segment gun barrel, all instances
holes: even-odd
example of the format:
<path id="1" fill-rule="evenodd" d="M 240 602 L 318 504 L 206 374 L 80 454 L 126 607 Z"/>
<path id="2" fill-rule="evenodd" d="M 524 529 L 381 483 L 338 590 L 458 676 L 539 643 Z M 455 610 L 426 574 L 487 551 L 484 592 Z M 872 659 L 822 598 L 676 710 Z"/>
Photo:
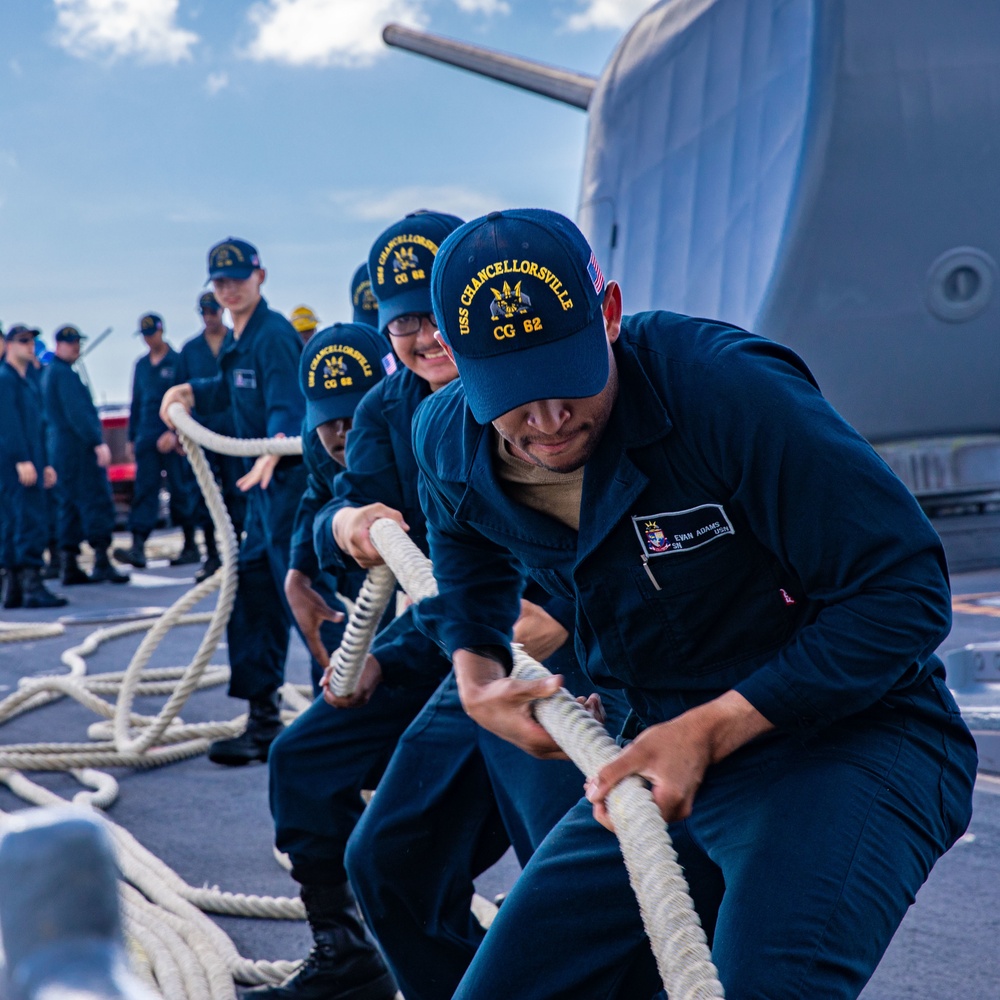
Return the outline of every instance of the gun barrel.
<path id="1" fill-rule="evenodd" d="M 597 82 L 595 77 L 546 65 L 503 53 L 395 24 L 388 24 L 383 31 L 383 39 L 387 45 L 404 49 L 511 85 L 586 110 Z"/>

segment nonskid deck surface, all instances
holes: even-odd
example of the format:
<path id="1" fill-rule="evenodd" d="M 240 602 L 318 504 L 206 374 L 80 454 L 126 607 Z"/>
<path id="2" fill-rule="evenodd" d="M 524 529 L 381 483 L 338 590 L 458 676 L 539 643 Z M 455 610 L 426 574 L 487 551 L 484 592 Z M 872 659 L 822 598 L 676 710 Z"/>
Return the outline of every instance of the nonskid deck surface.
<path id="1" fill-rule="evenodd" d="M 272 857 L 273 829 L 267 803 L 266 767 L 221 768 L 201 756 L 144 772 L 119 770 L 120 794 L 108 814 L 193 885 L 217 885 L 227 890 L 277 895 L 296 895 L 296 884 Z M 976 788 L 974 817 L 968 833 L 938 864 L 903 923 L 863 998 L 870 1000 L 996 1000 L 1000 971 L 1000 904 L 1000 777 L 983 773 Z M 170 606 L 193 582 L 192 566 L 170 568 L 165 561 L 153 560 L 129 587 L 107 585 L 60 588 L 72 603 L 54 611 L 0 611 L 0 622 L 56 620 L 61 615 L 83 616 L 126 613 L 142 608 Z M 951 635 L 941 647 L 942 654 L 971 642 L 1000 640 L 1000 594 L 999 570 L 956 575 L 952 582 L 956 596 L 997 594 L 995 606 L 989 597 L 959 603 Z M 65 672 L 58 659 L 62 651 L 80 643 L 97 626 L 93 622 L 68 626 L 65 635 L 40 641 L 0 645 L 0 698 L 10 694 L 21 677 Z M 243 955 L 254 958 L 300 959 L 312 941 L 304 923 L 216 917 Z M 94 715 L 66 699 L 17 717 L 1 727 L 0 744 L 83 740 Z M 195 693 L 180 713 L 185 721 L 228 720 L 243 711 L 242 703 L 228 699 L 222 686 Z M 185 665 L 196 650 L 203 626 L 175 629 L 154 657 L 153 666 Z M 88 673 L 123 670 L 142 637 L 138 634 L 109 642 L 88 659 Z M 488 899 L 509 886 L 519 871 L 511 853 L 481 879 L 477 887 Z M 306 684 L 309 658 L 294 635 L 286 673 L 289 680 Z M 80 788 L 68 775 L 43 774 L 37 780 L 68 798 Z M 22 809 L 25 803 L 0 786 L 0 810 Z M 139 699 L 136 710 L 152 713 L 163 699 Z M 227 653 L 222 647 L 212 661 L 224 665 Z"/>

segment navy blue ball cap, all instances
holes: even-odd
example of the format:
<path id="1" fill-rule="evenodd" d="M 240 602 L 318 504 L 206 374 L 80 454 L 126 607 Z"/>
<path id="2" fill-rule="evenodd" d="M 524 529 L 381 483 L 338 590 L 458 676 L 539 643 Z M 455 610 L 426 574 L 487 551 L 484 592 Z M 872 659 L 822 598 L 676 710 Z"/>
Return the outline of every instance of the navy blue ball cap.
<path id="1" fill-rule="evenodd" d="M 332 420 L 351 417 L 362 396 L 387 374 L 395 372 L 396 363 L 392 352 L 374 329 L 364 324 L 338 323 L 315 334 L 303 348 L 299 368 L 299 383 L 306 400 L 306 429 L 309 433 L 321 424 Z"/>
<path id="2" fill-rule="evenodd" d="M 393 319 L 406 314 L 432 312 L 430 288 L 431 270 L 440 246 L 446 237 L 464 221 L 453 215 L 422 210 L 410 214 L 384 231 L 373 243 L 368 260 L 368 267 L 372 291 L 378 302 L 378 327 L 382 332 Z"/>
<path id="3" fill-rule="evenodd" d="M 540 399 L 580 398 L 595 395 L 604 388 L 609 374 L 608 351 L 602 308 L 605 280 L 593 252 L 578 228 L 566 217 L 544 209 L 525 209 L 491 213 L 463 226 L 446 239 L 434 264 L 432 284 L 433 311 L 445 340 L 452 349 L 469 405 L 476 420 L 483 425 L 522 405 Z"/>
<path id="4" fill-rule="evenodd" d="M 258 251 L 252 244 L 240 239 L 230 237 L 211 248 L 208 255 L 208 279 L 231 278 L 244 281 L 257 269 L 261 267 Z"/>
<path id="5" fill-rule="evenodd" d="M 18 323 L 11 326 L 4 334 L 4 340 L 9 341 L 25 334 L 30 334 L 34 339 L 40 335 L 40 331 L 29 327 L 23 323 Z"/>
<path id="6" fill-rule="evenodd" d="M 79 342 L 86 338 L 75 326 L 69 325 L 63 325 L 55 331 L 54 338 L 55 342 Z"/>
<path id="7" fill-rule="evenodd" d="M 378 316 L 378 301 L 373 294 L 367 262 L 363 262 L 356 270 L 351 280 L 351 298 L 353 309 L 353 322 L 365 324 L 378 329 L 379 325 Z"/>
<path id="8" fill-rule="evenodd" d="M 151 336 L 158 332 L 162 332 L 164 327 L 162 318 L 158 314 L 152 313 L 148 313 L 140 317 L 137 335 L 147 336 Z"/>
<path id="9" fill-rule="evenodd" d="M 220 311 L 221 307 L 212 291 L 207 291 L 200 295 L 198 303 L 198 310 L 200 313 L 209 312 L 216 313 Z"/>

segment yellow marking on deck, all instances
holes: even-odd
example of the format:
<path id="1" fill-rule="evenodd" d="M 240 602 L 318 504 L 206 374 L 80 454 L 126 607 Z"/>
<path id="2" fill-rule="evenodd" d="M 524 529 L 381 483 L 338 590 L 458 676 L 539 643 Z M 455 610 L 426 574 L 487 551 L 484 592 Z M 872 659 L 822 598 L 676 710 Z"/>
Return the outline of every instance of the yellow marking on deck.
<path id="1" fill-rule="evenodd" d="M 1000 618 L 1000 592 L 952 596 L 952 610 L 957 613 L 988 616 Z"/>

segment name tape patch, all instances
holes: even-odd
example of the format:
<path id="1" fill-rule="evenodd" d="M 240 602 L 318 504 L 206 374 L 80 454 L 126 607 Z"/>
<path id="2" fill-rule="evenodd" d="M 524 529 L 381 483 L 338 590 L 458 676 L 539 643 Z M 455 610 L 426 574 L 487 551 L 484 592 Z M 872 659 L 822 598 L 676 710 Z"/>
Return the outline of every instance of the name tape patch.
<path id="1" fill-rule="evenodd" d="M 237 388 L 257 389 L 256 374 L 254 370 L 246 370 L 234 369 L 233 374 L 233 385 Z"/>
<path id="2" fill-rule="evenodd" d="M 651 557 L 692 550 L 726 535 L 734 535 L 734 529 L 722 506 L 718 504 L 704 504 L 687 510 L 662 512 L 650 515 L 635 515 L 632 520 L 644 554 Z"/>

